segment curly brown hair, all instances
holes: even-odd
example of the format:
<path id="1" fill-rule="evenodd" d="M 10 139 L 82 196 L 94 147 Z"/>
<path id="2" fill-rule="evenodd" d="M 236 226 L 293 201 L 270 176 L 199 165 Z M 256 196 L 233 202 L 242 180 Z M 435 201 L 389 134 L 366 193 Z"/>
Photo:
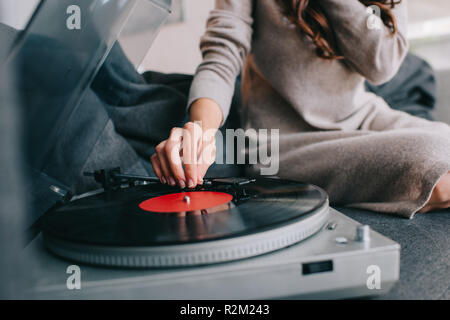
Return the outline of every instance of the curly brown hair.
<path id="1" fill-rule="evenodd" d="M 315 0 L 277 0 L 280 4 L 285 14 L 293 23 L 297 25 L 301 32 L 303 34 L 310 38 L 316 47 L 318 56 L 327 59 L 340 59 L 344 58 L 338 52 L 334 35 L 324 11 L 319 1 Z M 397 34 L 397 25 L 395 17 L 391 10 L 402 1 L 400 0 L 358 0 L 363 4 L 367 6 L 375 5 L 380 8 L 381 18 L 386 27 L 388 27 L 392 35 Z"/>

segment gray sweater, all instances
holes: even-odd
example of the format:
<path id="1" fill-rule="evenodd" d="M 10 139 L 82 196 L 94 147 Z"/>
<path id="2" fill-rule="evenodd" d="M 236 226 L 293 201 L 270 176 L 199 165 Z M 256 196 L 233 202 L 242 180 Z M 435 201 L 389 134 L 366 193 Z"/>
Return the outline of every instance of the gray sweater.
<path id="1" fill-rule="evenodd" d="M 311 41 L 300 34 L 299 30 L 282 13 L 276 0 L 216 0 L 216 9 L 210 13 L 206 32 L 201 41 L 203 61 L 198 68 L 191 89 L 189 104 L 200 98 L 209 98 L 217 102 L 226 118 L 228 114 L 236 76 L 243 71 L 242 89 L 245 127 L 249 128 L 280 129 L 280 167 L 279 176 L 314 183 L 326 189 L 332 202 L 336 204 L 349 205 L 411 217 L 426 203 L 434 186 L 441 177 L 450 171 L 450 127 L 446 124 L 427 121 L 391 109 L 384 100 L 365 90 L 364 83 L 366 79 L 375 84 L 385 83 L 396 74 L 408 50 L 406 37 L 407 21 L 407 1 L 403 0 L 393 11 L 398 25 L 398 32 L 394 37 L 382 23 L 379 29 L 369 28 L 367 8 L 357 0 L 320 0 L 336 37 L 338 49 L 344 60 L 327 60 L 318 57 Z M 255 164 L 249 172 L 254 174 L 260 166 Z"/>

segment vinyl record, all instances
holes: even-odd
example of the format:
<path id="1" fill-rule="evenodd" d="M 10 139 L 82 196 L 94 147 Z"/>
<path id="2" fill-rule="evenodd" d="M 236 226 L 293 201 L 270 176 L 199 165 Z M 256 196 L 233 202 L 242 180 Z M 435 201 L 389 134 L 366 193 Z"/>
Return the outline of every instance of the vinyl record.
<path id="1" fill-rule="evenodd" d="M 229 261 L 266 253 L 298 242 L 318 231 L 325 223 L 328 212 L 328 200 L 324 191 L 314 186 L 291 181 L 266 178 L 262 178 L 250 183 L 239 185 L 240 179 L 214 179 L 212 186 L 198 188 L 192 192 L 161 185 L 147 185 L 104 192 L 75 200 L 48 213 L 43 217 L 42 228 L 47 247 L 56 254 L 74 260 L 89 263 L 112 266 L 133 267 L 165 267 L 198 265 Z"/>

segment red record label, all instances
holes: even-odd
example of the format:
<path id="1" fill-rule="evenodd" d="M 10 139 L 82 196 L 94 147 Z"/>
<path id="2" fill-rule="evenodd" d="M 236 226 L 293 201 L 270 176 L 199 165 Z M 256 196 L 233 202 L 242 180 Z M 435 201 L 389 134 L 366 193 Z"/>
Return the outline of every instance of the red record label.
<path id="1" fill-rule="evenodd" d="M 204 210 L 229 203 L 233 200 L 232 195 L 220 192 L 202 191 L 196 192 L 186 192 L 170 194 L 149 199 L 139 204 L 139 207 L 143 210 L 150 212 L 162 213 L 181 212 L 187 212 L 191 211 Z"/>

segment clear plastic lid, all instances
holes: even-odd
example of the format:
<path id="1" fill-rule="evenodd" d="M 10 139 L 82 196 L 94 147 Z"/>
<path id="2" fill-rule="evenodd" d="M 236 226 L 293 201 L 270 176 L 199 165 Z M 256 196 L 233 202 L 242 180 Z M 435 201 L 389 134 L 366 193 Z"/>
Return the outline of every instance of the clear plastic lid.
<path id="1" fill-rule="evenodd" d="M 38 4 L 27 25 L 17 38 L 12 47 L 6 63 L 9 70 L 14 70 L 17 81 L 16 86 L 20 98 L 27 131 L 34 133 L 27 137 L 27 162 L 35 169 L 39 170 L 44 163 L 49 152 L 73 111 L 77 108 L 84 94 L 107 57 L 113 46 L 120 45 L 133 66 L 137 69 L 146 55 L 160 27 L 170 13 L 171 0 L 79 0 L 75 2 L 71 0 L 42 0 Z M 12 79 L 0 79 L 5 82 Z"/>

